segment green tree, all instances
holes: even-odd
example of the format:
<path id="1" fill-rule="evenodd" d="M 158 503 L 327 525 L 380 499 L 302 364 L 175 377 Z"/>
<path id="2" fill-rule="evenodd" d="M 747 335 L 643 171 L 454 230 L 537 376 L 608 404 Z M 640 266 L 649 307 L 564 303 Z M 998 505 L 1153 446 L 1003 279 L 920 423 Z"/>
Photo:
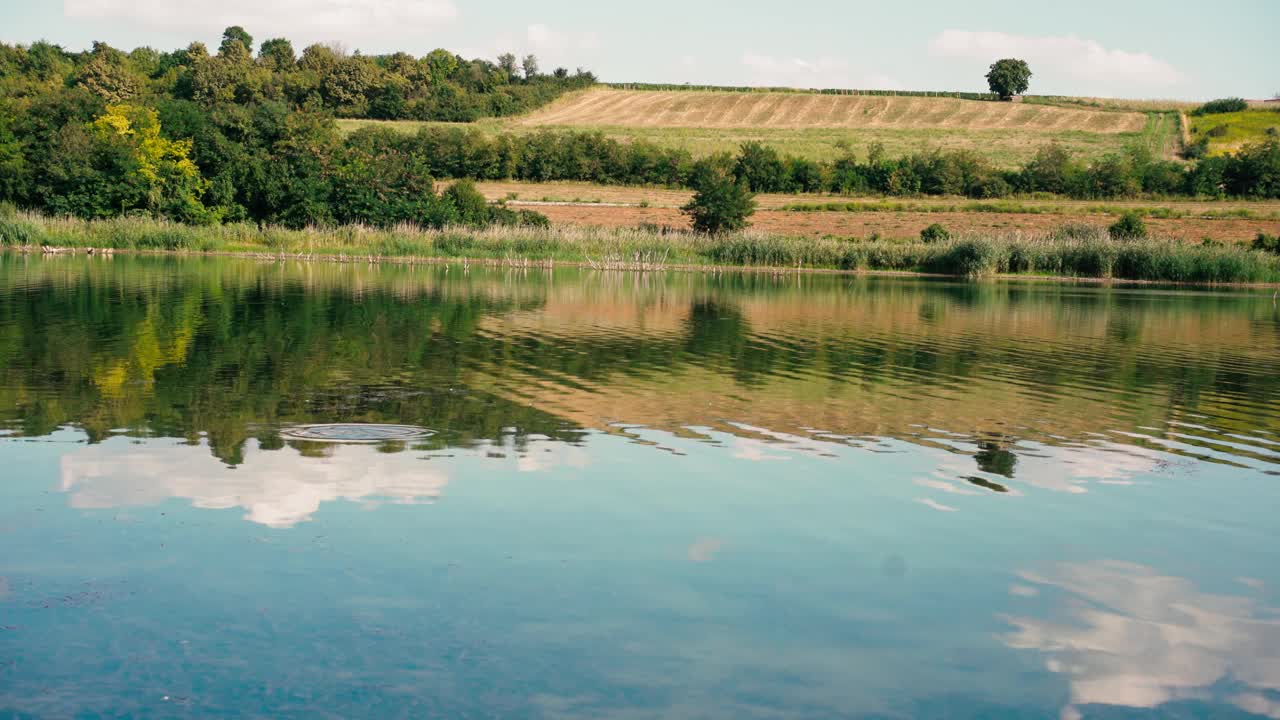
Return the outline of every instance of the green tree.
<path id="1" fill-rule="evenodd" d="M 432 84 L 439 84 L 448 80 L 458 70 L 458 57 L 444 49 L 437 49 L 430 52 L 423 60 L 426 66 Z"/>
<path id="2" fill-rule="evenodd" d="M 246 53 L 252 54 L 253 42 L 253 38 L 240 26 L 230 26 L 224 30 L 220 47 L 219 54 L 226 55 L 238 52 L 233 46 L 236 44 Z"/>
<path id="3" fill-rule="evenodd" d="M 30 193 L 30 184 L 31 179 L 22 144 L 12 129 L 11 111 L 0 102 L 0 202 L 17 203 L 23 202 Z"/>
<path id="4" fill-rule="evenodd" d="M 320 87 L 327 106 L 339 109 L 341 115 L 347 115 L 357 117 L 364 115 L 368 108 L 367 97 L 377 84 L 379 69 L 368 58 L 358 56 L 342 59 L 324 78 Z"/>
<path id="5" fill-rule="evenodd" d="M 489 224 L 491 219 L 491 208 L 488 202 L 478 190 L 472 181 L 464 179 L 453 184 L 443 194 L 443 199 L 451 205 L 456 213 L 456 220 L 463 224 L 477 227 L 481 227 Z"/>
<path id="6" fill-rule="evenodd" d="M 1031 70 L 1024 60 L 1010 58 L 999 60 L 991 65 L 986 76 L 990 90 L 1004 100 L 1008 100 L 1027 91 L 1032 74 Z"/>
<path id="7" fill-rule="evenodd" d="M 338 64 L 340 57 L 331 46 L 317 43 L 308 46 L 304 49 L 298 64 L 303 70 L 321 75 L 325 74 Z"/>
<path id="8" fill-rule="evenodd" d="M 733 173 L 737 179 L 744 181 L 749 189 L 754 192 L 784 192 L 789 190 L 790 179 L 787 167 L 775 149 L 758 142 L 752 141 L 743 144 Z"/>
<path id="9" fill-rule="evenodd" d="M 1072 161 L 1069 151 L 1055 143 L 1040 148 L 1032 160 L 1025 165 L 1017 180 L 1024 190 L 1032 192 L 1041 192 L 1062 193 L 1067 191 L 1078 171 Z"/>
<path id="10" fill-rule="evenodd" d="M 296 62 L 295 52 L 290 41 L 283 38 L 275 38 L 264 41 L 259 51 L 259 61 L 273 72 L 283 72 L 293 69 Z"/>
<path id="11" fill-rule="evenodd" d="M 525 56 L 522 61 L 522 67 L 526 81 L 530 81 L 536 78 L 539 72 L 539 64 L 536 56 L 531 54 Z"/>
<path id="12" fill-rule="evenodd" d="M 690 202 L 681 209 L 689 217 L 695 232 L 710 234 L 742 230 L 748 225 L 747 219 L 755 212 L 756 202 L 745 181 L 736 178 L 729 172 L 710 170 L 700 179 L 694 196 Z"/>
<path id="13" fill-rule="evenodd" d="M 126 56 L 120 51 L 100 42 L 95 42 L 88 60 L 76 75 L 75 82 L 76 86 L 85 88 L 109 103 L 119 103 L 134 97 L 137 93 L 141 82 L 129 72 L 126 62 Z"/>
<path id="14" fill-rule="evenodd" d="M 156 110 L 128 105 L 111 105 L 105 113 L 90 123 L 68 123 L 56 134 L 54 155 L 45 169 L 41 191 L 51 194 L 47 205 L 55 212 L 85 217 L 109 217 L 133 211 L 140 211 L 185 222 L 205 222 L 216 220 L 200 202 L 208 185 L 189 156 L 193 144 L 188 140 L 171 140 L 163 137 Z"/>
<path id="15" fill-rule="evenodd" d="M 515 79 L 518 70 L 517 63 L 517 59 L 515 55 L 511 53 L 504 53 L 498 57 L 498 66 L 501 71 L 506 77 L 508 81 Z"/>

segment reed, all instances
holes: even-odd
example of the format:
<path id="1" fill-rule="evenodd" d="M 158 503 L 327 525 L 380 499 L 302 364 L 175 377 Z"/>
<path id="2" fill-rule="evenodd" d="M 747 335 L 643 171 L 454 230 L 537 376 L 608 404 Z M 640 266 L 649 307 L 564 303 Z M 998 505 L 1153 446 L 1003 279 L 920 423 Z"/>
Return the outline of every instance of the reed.
<path id="1" fill-rule="evenodd" d="M 185 253 L 234 253 L 272 257 L 325 258 L 356 261 L 461 260 L 528 267 L 574 263 L 605 269 L 657 270 L 674 266 L 920 272 L 969 277 L 1009 274 L 1213 284 L 1236 283 L 1280 283 L 1280 256 L 1241 245 L 1194 245 L 1159 239 L 1120 241 L 1109 238 L 1104 230 L 1088 227 L 1066 227 L 1048 234 L 963 235 L 940 242 L 794 237 L 752 231 L 711 237 L 667 229 L 558 226 L 547 228 L 516 227 L 427 229 L 405 225 L 390 229 L 350 226 L 296 230 L 248 225 L 194 226 L 141 218 L 87 221 L 25 213 L 0 214 L 0 245 L 32 252 L 72 249 Z"/>

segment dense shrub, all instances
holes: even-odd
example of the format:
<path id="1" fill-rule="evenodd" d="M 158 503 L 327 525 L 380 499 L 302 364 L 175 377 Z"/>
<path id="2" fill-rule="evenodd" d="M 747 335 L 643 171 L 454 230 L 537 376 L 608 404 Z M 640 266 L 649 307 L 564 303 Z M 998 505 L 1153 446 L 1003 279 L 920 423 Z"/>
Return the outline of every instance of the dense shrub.
<path id="1" fill-rule="evenodd" d="M 920 236 L 922 241 L 928 244 L 942 242 L 949 240 L 951 236 L 949 232 L 941 224 L 935 223 L 930 225 L 921 231 Z"/>
<path id="2" fill-rule="evenodd" d="M 1270 235 L 1260 232 L 1252 243 L 1252 249 L 1259 250 L 1280 255 L 1280 236 Z"/>
<path id="3" fill-rule="evenodd" d="M 1245 100 L 1238 98 L 1226 98 L 1224 99 L 1219 99 L 1208 102 L 1192 111 L 1192 116 L 1200 116 L 1243 111 L 1248 109 L 1248 105 Z"/>
<path id="4" fill-rule="evenodd" d="M 1137 212 L 1130 211 L 1124 213 L 1117 221 L 1108 228 L 1109 236 L 1115 240 L 1134 240 L 1147 238 L 1147 229 L 1143 217 Z"/>

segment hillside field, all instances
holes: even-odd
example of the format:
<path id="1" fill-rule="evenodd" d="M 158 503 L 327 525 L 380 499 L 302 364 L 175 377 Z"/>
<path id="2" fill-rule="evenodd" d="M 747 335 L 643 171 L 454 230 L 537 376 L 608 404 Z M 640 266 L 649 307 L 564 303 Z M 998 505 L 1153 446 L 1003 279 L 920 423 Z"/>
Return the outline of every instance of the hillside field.
<path id="1" fill-rule="evenodd" d="M 1246 144 L 1260 142 L 1264 140 L 1272 134 L 1280 135 L 1280 109 L 1251 109 L 1238 112 L 1213 114 L 1189 118 L 1193 142 L 1207 137 L 1209 143 L 1209 155 L 1219 155 L 1236 151 Z"/>
<path id="2" fill-rule="evenodd" d="M 1002 168 L 1018 167 L 1044 145 L 1055 141 L 1085 159 L 1121 151 L 1135 144 L 1144 145 L 1160 156 L 1173 156 L 1180 144 L 1177 114 L 1034 102 L 1008 103 L 939 97 L 830 95 L 798 92 L 647 91 L 598 88 L 569 95 L 529 115 L 503 120 L 490 120 L 466 125 L 490 133 L 528 133 L 546 130 L 594 130 L 619 140 L 640 140 L 689 150 L 696 157 L 737 150 L 745 141 L 760 141 L 783 153 L 814 159 L 830 159 L 847 147 L 863 155 L 873 143 L 881 143 L 890 155 L 908 154 L 926 147 L 975 150 Z M 393 127 L 410 132 L 425 125 L 449 125 L 438 123 L 394 122 Z M 378 121 L 348 120 L 339 123 L 349 131 Z"/>

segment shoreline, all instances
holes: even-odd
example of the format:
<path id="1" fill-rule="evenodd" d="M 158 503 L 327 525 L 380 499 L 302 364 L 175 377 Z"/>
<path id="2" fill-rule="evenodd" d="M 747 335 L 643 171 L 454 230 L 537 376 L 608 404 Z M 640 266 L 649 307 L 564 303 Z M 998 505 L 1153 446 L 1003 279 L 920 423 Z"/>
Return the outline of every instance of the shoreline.
<path id="1" fill-rule="evenodd" d="M 247 224 L 191 225 L 140 217 L 88 220 L 20 213 L 0 217 L 0 246 L 26 252 L 105 254 L 128 252 L 182 255 L 225 254 L 264 259 L 319 259 L 333 262 L 484 265 L 528 268 L 565 266 L 640 271 L 746 272 L 779 275 L 809 273 L 924 276 L 963 278 L 1008 277 L 1078 282 L 1156 284 L 1211 287 L 1280 286 L 1280 255 L 1239 245 L 1191 244 L 1169 239 L 1115 239 L 1103 228 L 1067 228 L 1048 233 L 1024 232 L 959 234 L 931 241 L 782 235 L 754 229 L 711 236 L 664 228 L 494 225 L 479 228 L 462 226 L 428 228 L 406 224 L 386 228 L 352 225 L 300 228 Z"/>
<path id="2" fill-rule="evenodd" d="M 0 253 L 26 256 L 37 255 L 45 258 L 69 256 L 108 258 L 118 255 L 139 257 L 212 258 L 230 258 L 272 263 L 292 261 L 344 264 L 429 266 L 461 266 L 466 270 L 473 266 L 492 268 L 555 270 L 562 267 L 613 272 L 635 272 L 648 273 L 667 272 L 717 274 L 736 273 L 779 276 L 794 275 L 823 275 L 857 277 L 913 278 L 967 282 L 990 280 L 1064 284 L 1069 285 L 1144 287 L 1171 287 L 1191 289 L 1242 289 L 1280 290 L 1280 282 L 1203 282 L 1037 274 L 993 273 L 974 278 L 925 271 L 772 266 L 764 265 L 700 265 L 683 263 L 605 262 L 548 259 L 423 256 L 397 256 L 320 253 L 301 254 L 224 250 L 119 249 L 72 246 L 0 246 Z"/>

